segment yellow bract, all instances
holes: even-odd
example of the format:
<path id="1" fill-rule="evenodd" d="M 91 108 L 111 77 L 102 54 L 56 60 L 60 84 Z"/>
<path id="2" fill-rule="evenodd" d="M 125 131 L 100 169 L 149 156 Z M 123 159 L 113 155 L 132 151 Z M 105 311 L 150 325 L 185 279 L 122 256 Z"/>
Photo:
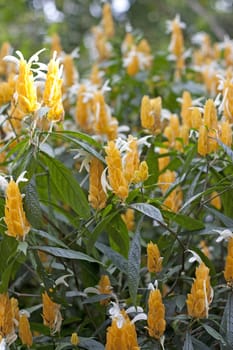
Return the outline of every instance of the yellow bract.
<path id="1" fill-rule="evenodd" d="M 19 74 L 16 82 L 17 104 L 18 108 L 26 115 L 26 114 L 30 114 L 36 111 L 39 107 L 39 105 L 37 101 L 37 95 L 36 88 L 34 84 L 34 79 L 33 74 L 30 68 L 30 64 L 29 64 L 25 61 L 27 60 L 21 59 L 19 65 Z"/>
<path id="2" fill-rule="evenodd" d="M 147 268 L 149 272 L 155 273 L 159 273 L 162 269 L 162 262 L 163 258 L 160 256 L 160 252 L 158 246 L 152 242 L 151 242 L 147 244 Z"/>
<path id="3" fill-rule="evenodd" d="M 103 170 L 104 172 L 104 167 L 101 161 L 96 158 L 92 158 L 90 163 L 89 178 L 89 194 L 88 199 L 91 205 L 94 209 L 99 210 L 105 207 L 106 203 L 107 197 L 102 187 L 101 181 L 101 177 Z"/>
<path id="4" fill-rule="evenodd" d="M 46 291 L 42 294 L 43 308 L 43 312 L 42 316 L 43 316 L 44 325 L 48 326 L 50 328 L 51 334 L 55 334 L 55 333 L 60 331 L 62 321 L 62 317 L 60 311 L 60 305 L 52 301 L 48 295 Z"/>
<path id="5" fill-rule="evenodd" d="M 24 240 L 26 235 L 30 229 L 30 225 L 26 218 L 25 212 L 24 212 L 22 200 L 22 196 L 19 190 L 17 183 L 11 180 L 8 185 L 6 191 L 5 217 L 4 219 L 7 226 L 7 232 L 6 230 L 7 235 L 14 237 L 20 240 Z"/>
<path id="6" fill-rule="evenodd" d="M 64 110 L 62 102 L 62 80 L 60 76 L 59 60 L 57 59 L 56 58 L 56 52 L 55 52 L 52 59 L 50 61 L 48 65 L 48 70 L 45 85 L 43 97 L 43 101 L 44 105 L 50 108 L 47 115 L 49 121 L 57 122 L 63 119 L 64 115 Z"/>
<path id="7" fill-rule="evenodd" d="M 33 341 L 32 336 L 31 330 L 30 329 L 30 325 L 26 313 L 21 313 L 19 319 L 19 336 L 21 340 L 22 344 L 27 345 L 28 347 L 32 346 Z"/>
<path id="8" fill-rule="evenodd" d="M 118 350 L 122 349 L 126 350 L 140 350 L 139 345 L 138 347 L 137 336 L 135 326 L 133 323 L 131 323 L 129 318 L 125 312 L 124 313 L 124 309 L 121 313 L 124 319 L 123 318 L 123 323 L 121 327 L 119 327 L 116 319 L 113 319 L 112 324 L 107 330 L 107 339 L 106 343 L 105 350 Z"/>
<path id="9" fill-rule="evenodd" d="M 196 277 L 192 285 L 190 294 L 188 294 L 186 302 L 187 303 L 188 313 L 189 316 L 200 319 L 201 318 L 208 318 L 208 313 L 209 305 L 212 300 L 212 291 L 210 283 L 209 268 L 202 262 L 196 269 Z"/>
<path id="10" fill-rule="evenodd" d="M 162 301 L 162 297 L 160 292 L 159 289 L 155 289 L 150 291 L 148 303 L 148 319 L 147 317 L 148 329 L 149 335 L 154 338 L 159 340 L 163 335 L 165 331 L 166 327 L 165 314 L 165 309 L 164 305 Z"/>
<path id="11" fill-rule="evenodd" d="M 224 277 L 228 285 L 231 287 L 233 286 L 233 238 L 230 238 L 228 242 L 228 250 L 225 264 Z"/>

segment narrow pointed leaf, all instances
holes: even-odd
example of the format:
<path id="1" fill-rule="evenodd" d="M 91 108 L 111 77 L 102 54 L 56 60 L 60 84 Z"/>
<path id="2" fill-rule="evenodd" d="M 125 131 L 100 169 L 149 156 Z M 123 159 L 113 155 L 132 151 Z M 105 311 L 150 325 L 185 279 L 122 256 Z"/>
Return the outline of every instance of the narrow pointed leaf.
<path id="1" fill-rule="evenodd" d="M 135 203 L 130 205 L 131 208 L 136 210 L 149 217 L 159 222 L 163 222 L 163 218 L 161 213 L 159 209 L 150 204 L 146 203 Z"/>
<path id="2" fill-rule="evenodd" d="M 128 259 L 128 283 L 129 293 L 131 298 L 134 305 L 136 305 L 136 300 L 140 277 L 141 252 L 140 235 L 140 233 L 141 232 L 137 231 L 134 236 L 130 247 Z"/>
<path id="3" fill-rule="evenodd" d="M 97 263 L 101 264 L 102 263 L 98 261 L 90 256 L 87 255 L 81 252 L 68 249 L 59 248 L 47 246 L 35 246 L 30 249 L 36 250 L 34 249 L 39 250 L 45 252 L 56 257 L 69 259 L 76 260 L 83 260 L 95 263 Z"/>

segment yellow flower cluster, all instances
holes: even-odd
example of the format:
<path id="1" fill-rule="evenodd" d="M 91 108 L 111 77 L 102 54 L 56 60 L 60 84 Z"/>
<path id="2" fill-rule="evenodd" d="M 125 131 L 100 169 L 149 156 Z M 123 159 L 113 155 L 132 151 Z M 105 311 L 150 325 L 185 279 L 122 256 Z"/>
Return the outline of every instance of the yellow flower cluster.
<path id="1" fill-rule="evenodd" d="M 140 112 L 141 120 L 141 124 L 143 128 L 147 129 L 153 133 L 157 133 L 160 132 L 161 125 L 160 120 L 161 115 L 162 101 L 161 97 L 159 97 L 151 99 L 147 96 L 144 96 L 141 103 L 141 114 Z"/>
<path id="2" fill-rule="evenodd" d="M 98 54 L 98 59 L 101 61 L 110 57 L 112 52 L 112 48 L 110 43 L 109 40 L 110 39 L 114 36 L 115 29 L 114 28 L 114 24 L 112 16 L 111 9 L 110 5 L 107 3 L 105 3 L 102 10 L 102 20 L 99 26 L 96 26 L 92 28 L 93 37 L 95 46 Z"/>
<path id="3" fill-rule="evenodd" d="M 108 276 L 109 275 L 102 275 L 98 284 L 98 290 L 100 294 L 111 294 L 112 292 L 112 288 L 110 280 Z M 106 300 L 101 300 L 100 303 L 102 305 L 106 305 L 108 304 L 110 299 L 104 299 Z"/>
<path id="4" fill-rule="evenodd" d="M 122 310 L 121 313 L 122 319 L 123 317 L 122 325 L 119 327 L 117 319 L 113 319 L 111 326 L 107 329 L 106 345 L 105 348 L 107 350 L 116 350 L 123 349 L 134 350 L 138 350 L 140 349 L 138 345 L 136 331 L 134 323 L 131 322 L 128 316 L 124 310 Z"/>
<path id="5" fill-rule="evenodd" d="M 162 262 L 163 258 L 160 256 L 160 252 L 158 246 L 152 242 L 151 242 L 147 244 L 147 268 L 149 272 L 154 273 L 159 273 L 162 269 Z"/>
<path id="6" fill-rule="evenodd" d="M 128 75 L 133 76 L 137 74 L 140 71 L 148 70 L 151 66 L 152 62 L 151 49 L 149 44 L 147 40 L 146 39 L 142 39 L 139 43 L 136 43 L 134 38 L 132 34 L 131 33 L 127 33 L 124 40 L 122 44 L 123 61 L 123 65 L 126 69 Z"/>
<path id="7" fill-rule="evenodd" d="M 88 132 L 92 132 L 98 135 L 106 136 L 110 140 L 114 140 L 117 136 L 118 121 L 113 117 L 111 116 L 110 107 L 106 104 L 103 93 L 101 91 L 97 90 L 90 95 L 85 85 L 82 84 L 79 88 L 77 99 L 76 108 L 76 122 L 84 131 Z"/>
<path id="8" fill-rule="evenodd" d="M 42 313 L 44 325 L 49 327 L 52 335 L 56 333 L 56 332 L 60 332 L 60 330 L 62 322 L 62 317 L 60 311 L 60 305 L 52 301 L 47 292 L 42 293 L 43 311 L 43 315 Z"/>
<path id="9" fill-rule="evenodd" d="M 227 283 L 230 287 L 233 287 L 233 238 L 230 238 L 228 242 L 228 248 L 226 260 L 224 273 L 224 277 Z"/>
<path id="10" fill-rule="evenodd" d="M 192 285 L 190 294 L 188 294 L 186 302 L 187 303 L 188 315 L 194 318 L 200 319 L 201 318 L 208 318 L 208 314 L 209 306 L 212 300 L 212 289 L 210 283 L 209 269 L 207 267 L 202 261 L 196 269 L 196 274 L 195 272 L 196 277 Z"/>
<path id="11" fill-rule="evenodd" d="M 162 297 L 159 289 L 155 289 L 150 291 L 148 303 L 148 316 L 147 320 L 148 326 L 148 331 L 150 336 L 158 340 L 162 337 L 164 333 L 166 328 L 165 313 L 165 309 L 164 305 L 162 301 Z"/>
<path id="12" fill-rule="evenodd" d="M 48 70 L 44 89 L 43 98 L 43 102 L 45 106 L 49 107 L 49 110 L 47 114 L 47 117 L 49 121 L 57 122 L 63 119 L 64 115 L 64 110 L 62 102 L 62 83 L 61 72 L 59 66 L 59 59 L 56 58 L 56 51 L 53 56 L 48 65 Z"/>
<path id="13" fill-rule="evenodd" d="M 6 189 L 6 196 L 5 213 L 5 217 L 4 219 L 7 226 L 7 235 L 14 237 L 19 240 L 24 240 L 26 235 L 30 229 L 30 225 L 27 219 L 23 208 L 22 197 L 21 193 L 20 193 L 18 185 L 15 181 L 11 180 L 8 185 Z"/>
<path id="14" fill-rule="evenodd" d="M 6 344 L 11 345 L 17 338 L 16 332 L 18 329 L 19 337 L 21 340 L 22 344 L 27 345 L 28 347 L 32 346 L 33 341 L 32 336 L 28 319 L 29 315 L 27 311 L 19 311 L 18 300 L 14 298 L 9 298 L 8 294 L 0 294 L 0 340 L 5 338 Z"/>
<path id="15" fill-rule="evenodd" d="M 105 148 L 106 154 L 106 160 L 108 168 L 108 177 L 110 185 L 113 191 L 118 197 L 124 201 L 128 197 L 129 185 L 132 183 L 137 183 L 145 181 L 148 177 L 148 170 L 147 163 L 143 160 L 140 164 L 139 157 L 136 139 L 129 135 L 128 140 L 128 148 L 126 152 L 124 164 L 123 164 L 120 151 L 117 147 L 117 144 L 110 140 Z"/>
<path id="16" fill-rule="evenodd" d="M 101 176 L 104 169 L 104 167 L 100 160 L 96 158 L 92 158 L 90 162 L 89 179 L 89 194 L 88 198 L 91 205 L 94 209 L 99 210 L 105 207 L 106 203 L 107 197 L 103 189 L 101 182 Z"/>

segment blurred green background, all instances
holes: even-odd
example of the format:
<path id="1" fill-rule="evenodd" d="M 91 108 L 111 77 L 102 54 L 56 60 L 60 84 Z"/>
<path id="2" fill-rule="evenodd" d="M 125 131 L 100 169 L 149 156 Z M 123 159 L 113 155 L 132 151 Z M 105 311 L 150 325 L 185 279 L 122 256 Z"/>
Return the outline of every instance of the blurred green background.
<path id="1" fill-rule="evenodd" d="M 99 0 L 19 0 L 15 1 L 11 0 L 0 0 L 0 21 L 1 25 L 0 38 L 0 43 L 6 40 L 10 41 L 14 49 L 20 49 L 24 53 L 26 57 L 42 47 L 49 45 L 49 37 L 51 33 L 56 32 L 61 36 L 62 47 L 67 52 L 71 52 L 76 46 L 81 46 L 89 31 L 90 27 L 99 23 L 101 15 L 101 7 L 103 2 Z M 127 26 L 131 26 L 135 29 L 139 29 L 149 41 L 154 50 L 167 47 L 169 39 L 166 34 L 166 20 L 173 19 L 176 14 L 180 13 L 182 20 L 186 22 L 187 26 L 185 34 L 188 39 L 196 31 L 206 31 L 211 34 L 214 40 L 218 41 L 223 39 L 225 35 L 233 36 L 232 16 L 233 12 L 233 0 L 130 0 L 111 0 L 114 17 L 117 26 L 122 30 Z"/>

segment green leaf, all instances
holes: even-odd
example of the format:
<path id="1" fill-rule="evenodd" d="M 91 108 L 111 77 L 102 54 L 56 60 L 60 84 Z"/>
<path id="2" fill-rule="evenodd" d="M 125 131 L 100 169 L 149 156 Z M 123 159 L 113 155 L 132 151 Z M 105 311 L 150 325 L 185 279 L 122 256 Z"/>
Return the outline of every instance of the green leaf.
<path id="1" fill-rule="evenodd" d="M 231 291 L 230 290 L 228 297 L 228 298 L 224 311 L 221 323 L 221 332 L 225 338 L 227 342 L 227 345 L 231 347 L 229 348 L 233 348 L 233 292 Z"/>
<path id="2" fill-rule="evenodd" d="M 81 252 L 68 249 L 59 248 L 48 246 L 34 246 L 30 248 L 34 250 L 39 250 L 47 253 L 56 257 L 69 259 L 76 260 L 83 260 L 95 263 L 101 264 L 102 263 L 93 258 Z"/>
<path id="3" fill-rule="evenodd" d="M 51 157 L 44 153 L 40 153 L 40 160 L 48 167 L 51 182 L 55 188 L 55 190 L 57 193 L 57 197 L 59 200 L 63 200 L 66 204 L 70 205 L 73 210 L 79 215 L 84 218 L 89 217 L 90 213 L 89 205 L 85 196 L 82 190 L 77 181 L 74 177 L 71 171 L 67 168 L 59 161 Z"/>
<path id="4" fill-rule="evenodd" d="M 107 258 L 111 260 L 114 265 L 121 271 L 124 273 L 127 273 L 128 263 L 126 259 L 120 254 L 109 247 L 101 243 L 97 242 L 96 241 L 95 247 L 103 253 Z"/>
<path id="5" fill-rule="evenodd" d="M 223 338 L 221 334 L 219 333 L 214 329 L 208 325 L 204 323 L 202 323 L 202 327 L 206 330 L 209 335 L 211 335 L 214 339 L 218 340 L 222 343 L 225 347 L 226 343 Z"/>
<path id="6" fill-rule="evenodd" d="M 83 301 L 82 300 L 82 304 L 90 304 L 102 301 L 103 300 L 109 299 L 111 298 L 111 294 L 97 294 L 99 295 L 95 295 L 87 298 Z"/>
<path id="7" fill-rule="evenodd" d="M 168 211 L 163 211 L 163 215 L 168 218 L 177 223 L 182 227 L 191 231 L 205 228 L 205 226 L 202 221 L 200 221 L 189 216 L 188 216 L 181 214 Z"/>
<path id="8" fill-rule="evenodd" d="M 148 166 L 149 173 L 149 177 L 148 178 L 144 183 L 145 186 L 154 185 L 154 187 L 157 183 L 158 178 L 159 174 L 158 161 L 158 157 L 154 151 L 154 144 L 153 146 L 152 144 L 147 153 L 146 161 Z"/>
<path id="9" fill-rule="evenodd" d="M 107 226 L 107 231 L 109 236 L 110 244 L 112 248 L 120 253 L 125 257 L 129 256 L 128 255 L 129 247 L 129 236 L 127 228 L 120 215 L 117 215 L 111 220 Z"/>
<path id="10" fill-rule="evenodd" d="M 40 229 L 42 225 L 42 214 L 39 202 L 39 199 L 34 181 L 31 178 L 31 180 L 24 189 L 25 194 L 24 203 L 24 207 L 26 214 L 26 216 L 30 223 L 34 228 Z"/>
<path id="11" fill-rule="evenodd" d="M 131 208 L 136 210 L 142 213 L 158 222 L 164 222 L 162 215 L 159 209 L 155 207 L 150 204 L 146 203 L 135 203 L 130 205 Z"/>
<path id="12" fill-rule="evenodd" d="M 138 288 L 139 284 L 140 276 L 141 253 L 140 235 L 140 231 L 137 231 L 133 237 L 130 248 L 129 252 L 128 261 L 128 267 L 127 271 L 128 277 L 128 283 L 129 293 L 133 304 L 136 305 L 136 301 Z"/>
<path id="13" fill-rule="evenodd" d="M 53 235 L 45 231 L 41 230 L 38 230 L 33 228 L 32 227 L 31 232 L 34 233 L 39 236 L 46 239 L 51 242 L 57 244 L 57 245 L 62 247 L 64 248 L 68 248 L 66 244 L 57 238 Z"/>
<path id="14" fill-rule="evenodd" d="M 191 337 L 190 332 L 187 331 L 186 333 L 185 340 L 183 347 L 183 349 L 181 350 L 194 350 Z"/>
<path id="15" fill-rule="evenodd" d="M 118 210 L 115 210 L 107 216 L 106 216 L 97 224 L 95 228 L 90 235 L 90 236 L 87 243 L 87 249 L 88 253 L 91 253 L 92 249 L 93 249 L 94 245 L 97 240 L 99 236 L 103 231 L 106 227 L 109 222 L 118 214 Z"/>

